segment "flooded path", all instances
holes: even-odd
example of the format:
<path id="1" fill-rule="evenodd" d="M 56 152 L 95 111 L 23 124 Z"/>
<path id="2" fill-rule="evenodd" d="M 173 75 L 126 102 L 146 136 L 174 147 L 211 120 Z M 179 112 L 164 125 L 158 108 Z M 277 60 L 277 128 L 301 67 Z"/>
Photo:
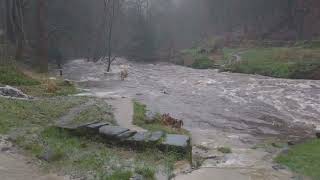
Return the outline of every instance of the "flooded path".
<path id="1" fill-rule="evenodd" d="M 165 63 L 155 64 L 141 64 L 119 59 L 113 67 L 113 73 L 105 74 L 105 66 L 101 63 L 94 63 L 81 60 L 75 60 L 65 65 L 65 78 L 78 81 L 83 88 L 87 89 L 88 93 L 100 97 L 124 96 L 136 99 L 146 104 L 151 111 L 169 113 L 176 118 L 184 120 L 185 127 L 192 133 L 193 142 L 195 146 L 200 146 L 205 148 L 195 148 L 201 156 L 217 156 L 222 158 L 207 159 L 200 170 L 194 171 L 187 176 L 196 179 L 209 179 L 199 173 L 203 171 L 220 173 L 224 171 L 215 168 L 222 168 L 233 173 L 221 173 L 224 174 L 240 174 L 249 179 L 289 179 L 293 176 L 290 172 L 273 168 L 272 157 L 280 150 L 276 149 L 266 150 L 253 147 L 270 139 L 295 140 L 313 135 L 313 128 L 320 125 L 320 81 L 276 79 L 262 76 L 228 73 L 220 73 L 215 70 L 197 70 Z M 121 82 L 119 74 L 121 64 L 129 65 L 129 78 Z M 233 150 L 231 154 L 223 155 L 216 151 L 216 147 L 229 147 Z M 235 168 L 239 170 L 231 170 Z"/>

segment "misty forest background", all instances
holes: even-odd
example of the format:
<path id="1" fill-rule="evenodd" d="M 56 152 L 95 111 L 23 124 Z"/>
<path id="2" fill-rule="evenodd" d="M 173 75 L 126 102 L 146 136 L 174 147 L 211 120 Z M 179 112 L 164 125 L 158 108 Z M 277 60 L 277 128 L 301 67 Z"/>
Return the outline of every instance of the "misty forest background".
<path id="1" fill-rule="evenodd" d="M 227 0 L 139 0 L 49 0 L 0 0 L 0 29 L 1 59 L 7 61 L 11 59 L 22 60 L 31 63 L 42 72 L 48 72 L 48 62 L 58 59 L 65 59 L 85 58 L 96 60 L 103 58 L 111 63 L 115 56 L 124 56 L 130 59 L 145 61 L 168 60 L 174 57 L 176 53 L 183 49 L 195 47 L 206 40 L 213 38 L 219 38 L 223 40 L 224 45 L 230 44 L 247 40 L 272 40 L 283 41 L 316 40 L 320 34 L 320 2 L 316 0 Z"/>

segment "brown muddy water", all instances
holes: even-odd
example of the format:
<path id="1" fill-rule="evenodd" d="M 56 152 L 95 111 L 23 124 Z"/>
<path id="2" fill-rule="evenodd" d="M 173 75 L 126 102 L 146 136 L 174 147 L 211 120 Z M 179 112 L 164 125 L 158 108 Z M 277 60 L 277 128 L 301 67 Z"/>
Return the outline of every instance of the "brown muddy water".
<path id="1" fill-rule="evenodd" d="M 221 73 L 216 70 L 198 70 L 166 63 L 149 64 L 135 63 L 119 58 L 113 67 L 113 72 L 105 74 L 105 65 L 101 62 L 94 63 L 83 60 L 73 60 L 64 66 L 64 74 L 65 78 L 77 81 L 86 92 L 82 93 L 99 97 L 126 97 L 136 99 L 146 104 L 151 112 L 169 113 L 176 118 L 184 120 L 185 128 L 191 132 L 194 146 L 194 157 L 199 156 L 202 162 L 197 169 L 181 171 L 174 179 L 181 180 L 195 179 L 199 180 L 248 179 L 258 180 L 302 178 L 282 168 L 277 168 L 271 159 L 283 149 L 271 144 L 277 142 L 298 141 L 313 135 L 313 129 L 320 124 L 320 81 L 278 79 L 255 75 L 238 74 L 225 72 Z M 120 81 L 120 72 L 122 65 L 128 66 L 129 76 L 125 81 Z M 217 151 L 217 147 L 230 147 L 232 153 L 224 154 Z"/>

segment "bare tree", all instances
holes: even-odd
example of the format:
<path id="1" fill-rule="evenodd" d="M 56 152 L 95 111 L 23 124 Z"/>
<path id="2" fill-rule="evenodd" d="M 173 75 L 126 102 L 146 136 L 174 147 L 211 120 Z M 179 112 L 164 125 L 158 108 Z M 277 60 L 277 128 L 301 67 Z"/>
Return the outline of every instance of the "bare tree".
<path id="1" fill-rule="evenodd" d="M 116 14 L 120 7 L 120 1 L 118 0 L 104 0 L 105 12 L 105 16 L 107 24 L 107 34 L 108 32 L 107 39 L 107 72 L 110 72 L 112 63 L 115 59 L 116 57 L 114 56 L 113 58 L 113 49 L 112 45 L 113 37 L 113 32 L 116 18 Z"/>
<path id="2" fill-rule="evenodd" d="M 22 57 L 25 47 L 26 39 L 25 35 L 24 20 L 25 7 L 27 6 L 28 2 L 28 0 L 6 0 L 5 2 L 6 16 L 6 20 L 5 18 L 6 24 L 6 34 L 8 39 L 14 44 L 16 48 L 15 59 L 18 60 L 22 59 Z"/>

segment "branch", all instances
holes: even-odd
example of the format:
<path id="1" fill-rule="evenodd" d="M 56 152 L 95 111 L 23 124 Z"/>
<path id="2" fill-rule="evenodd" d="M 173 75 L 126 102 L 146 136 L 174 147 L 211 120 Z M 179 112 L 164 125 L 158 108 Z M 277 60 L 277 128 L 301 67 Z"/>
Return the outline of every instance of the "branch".
<path id="1" fill-rule="evenodd" d="M 111 63 L 115 61 L 116 60 L 116 56 L 115 56 L 111 59 Z"/>

